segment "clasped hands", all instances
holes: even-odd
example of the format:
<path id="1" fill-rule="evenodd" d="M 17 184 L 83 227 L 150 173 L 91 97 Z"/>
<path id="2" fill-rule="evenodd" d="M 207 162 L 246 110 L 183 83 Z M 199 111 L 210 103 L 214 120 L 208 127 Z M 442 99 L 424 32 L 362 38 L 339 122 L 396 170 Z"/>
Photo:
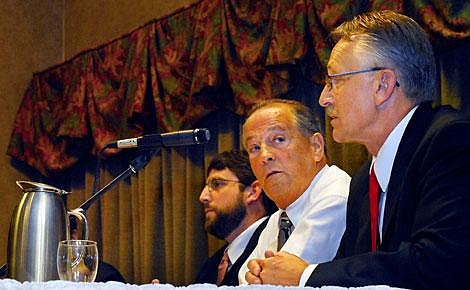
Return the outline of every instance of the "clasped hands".
<path id="1" fill-rule="evenodd" d="M 246 281 L 250 284 L 267 284 L 289 286 L 298 286 L 303 272 L 308 265 L 304 260 L 292 254 L 285 252 L 281 252 L 265 251 L 265 259 L 253 259 L 248 262 L 248 267 L 249 271 L 245 274 Z"/>

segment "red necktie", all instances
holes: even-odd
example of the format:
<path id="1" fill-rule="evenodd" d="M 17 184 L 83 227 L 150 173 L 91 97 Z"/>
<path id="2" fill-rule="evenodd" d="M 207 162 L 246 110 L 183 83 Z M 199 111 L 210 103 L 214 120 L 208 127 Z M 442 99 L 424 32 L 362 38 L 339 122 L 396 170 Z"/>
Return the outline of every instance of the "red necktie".
<path id="1" fill-rule="evenodd" d="M 224 252 L 224 254 L 219 264 L 218 268 L 218 272 L 216 285 L 219 286 L 220 286 L 223 280 L 229 266 L 230 262 L 227 249 Z"/>
<path id="2" fill-rule="evenodd" d="M 377 250 L 377 242 L 378 220 L 378 208 L 379 186 L 373 164 L 371 171 L 369 179 L 369 193 L 370 209 L 371 231 L 371 249 L 373 252 Z"/>

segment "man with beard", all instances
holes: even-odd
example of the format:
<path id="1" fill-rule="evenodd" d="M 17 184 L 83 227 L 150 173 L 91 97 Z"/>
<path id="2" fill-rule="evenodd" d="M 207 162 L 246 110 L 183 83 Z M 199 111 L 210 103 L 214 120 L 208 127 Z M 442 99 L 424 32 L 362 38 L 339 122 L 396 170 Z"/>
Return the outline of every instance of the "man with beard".
<path id="1" fill-rule="evenodd" d="M 231 150 L 220 154 L 211 161 L 207 169 L 207 180 L 206 185 L 200 195 L 199 200 L 204 205 L 205 217 L 205 230 L 220 239 L 224 239 L 227 243 L 205 262 L 194 283 L 210 283 L 218 285 L 238 286 L 238 271 L 256 245 L 260 233 L 265 226 L 267 221 L 266 217 L 277 209 L 274 204 L 264 194 L 250 167 L 246 151 Z"/>
<path id="2" fill-rule="evenodd" d="M 306 106 L 296 101 L 279 99 L 271 99 L 256 104 L 243 126 L 243 141 L 248 153 L 251 166 L 263 189 L 280 209 L 270 217 L 266 227 L 261 234 L 257 246 L 248 260 L 262 258 L 275 252 L 295 254 L 312 263 L 331 261 L 335 255 L 345 228 L 346 206 L 348 197 L 350 177 L 347 173 L 335 166 L 328 166 L 323 137 L 319 118 Z M 246 263 L 240 270 L 239 277 L 240 284 L 245 284 L 245 274 L 248 270 Z"/>

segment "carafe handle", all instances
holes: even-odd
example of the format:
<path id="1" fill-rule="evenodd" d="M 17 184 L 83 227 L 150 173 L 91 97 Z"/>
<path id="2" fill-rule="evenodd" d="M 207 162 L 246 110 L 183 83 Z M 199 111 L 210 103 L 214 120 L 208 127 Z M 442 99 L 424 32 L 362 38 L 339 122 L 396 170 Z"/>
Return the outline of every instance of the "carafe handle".
<path id="1" fill-rule="evenodd" d="M 82 238 L 80 239 L 88 240 L 88 226 L 87 219 L 81 208 L 79 208 L 72 210 L 68 210 L 67 213 L 69 216 L 72 215 L 76 217 L 79 222 L 83 224 L 82 231 Z"/>

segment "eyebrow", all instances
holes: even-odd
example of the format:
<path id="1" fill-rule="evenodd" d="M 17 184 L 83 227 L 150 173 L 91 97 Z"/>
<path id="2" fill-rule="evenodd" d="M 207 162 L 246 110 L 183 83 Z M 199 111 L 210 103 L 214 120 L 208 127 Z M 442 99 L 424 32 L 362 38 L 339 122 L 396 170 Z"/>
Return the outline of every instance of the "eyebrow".
<path id="1" fill-rule="evenodd" d="M 276 131 L 281 131 L 285 132 L 288 131 L 286 127 L 284 126 L 279 125 L 275 125 L 270 127 L 266 130 L 269 132 Z M 254 136 L 251 136 L 247 137 L 244 141 L 245 143 L 249 141 L 254 138 L 256 137 Z"/>
<path id="2" fill-rule="evenodd" d="M 218 174 L 213 175 L 210 179 L 209 176 L 206 180 L 206 181 L 216 179 L 226 179 L 226 178 Z"/>

